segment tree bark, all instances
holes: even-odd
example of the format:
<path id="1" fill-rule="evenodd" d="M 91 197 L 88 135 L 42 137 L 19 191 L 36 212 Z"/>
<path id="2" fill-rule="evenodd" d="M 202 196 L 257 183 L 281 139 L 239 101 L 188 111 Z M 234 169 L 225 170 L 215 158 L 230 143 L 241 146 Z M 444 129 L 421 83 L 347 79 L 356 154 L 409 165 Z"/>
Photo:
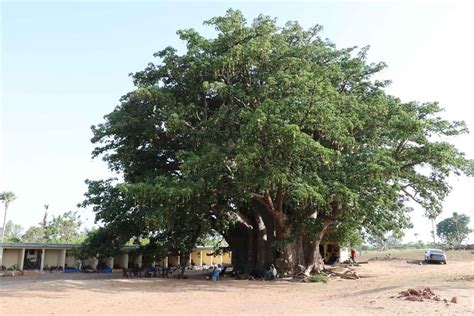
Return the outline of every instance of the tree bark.
<path id="1" fill-rule="evenodd" d="M 260 274 L 264 274 L 265 270 L 265 262 L 267 250 L 267 230 L 264 223 L 263 218 L 259 214 L 255 213 L 254 215 L 255 225 L 254 229 L 255 241 L 255 270 Z"/>
<path id="2" fill-rule="evenodd" d="M 190 253 L 188 252 L 180 252 L 179 256 L 180 258 L 180 265 L 179 270 L 178 279 L 182 279 L 184 276 L 186 268 L 187 263 L 189 259 Z"/>
<path id="3" fill-rule="evenodd" d="M 224 237 L 232 250 L 232 264 L 236 273 L 248 273 L 254 269 L 255 261 L 254 255 L 255 253 L 253 244 L 254 236 L 254 226 L 250 219 L 244 216 L 239 216 L 237 222 L 225 232 Z"/>
<path id="4" fill-rule="evenodd" d="M 228 230 L 226 238 L 233 252 L 233 263 L 236 269 L 242 272 L 261 274 L 273 263 L 282 275 L 292 275 L 302 273 L 308 275 L 312 273 L 321 271 L 319 250 L 321 242 L 326 234 L 336 228 L 330 226 L 339 214 L 342 206 L 334 201 L 333 215 L 321 217 L 322 225 L 321 229 L 317 234 L 316 238 L 307 236 L 302 233 L 293 232 L 283 210 L 282 193 L 277 192 L 274 204 L 268 191 L 262 195 L 253 194 L 256 204 L 251 217 L 239 213 L 236 224 Z"/>

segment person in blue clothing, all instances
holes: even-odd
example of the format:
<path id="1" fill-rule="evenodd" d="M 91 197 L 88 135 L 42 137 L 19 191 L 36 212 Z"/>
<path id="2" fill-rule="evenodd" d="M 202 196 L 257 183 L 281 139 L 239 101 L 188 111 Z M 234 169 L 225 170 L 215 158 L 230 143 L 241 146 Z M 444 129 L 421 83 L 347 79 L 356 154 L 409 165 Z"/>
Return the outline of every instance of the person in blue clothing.
<path id="1" fill-rule="evenodd" d="M 277 275 L 277 271 L 274 265 L 272 263 L 270 267 L 270 268 L 265 274 L 264 279 L 269 281 L 274 280 L 276 279 Z"/>
<path id="2" fill-rule="evenodd" d="M 220 277 L 220 275 L 221 269 L 217 266 L 218 267 L 214 267 L 213 273 L 212 276 L 212 280 L 214 281 L 218 281 Z"/>

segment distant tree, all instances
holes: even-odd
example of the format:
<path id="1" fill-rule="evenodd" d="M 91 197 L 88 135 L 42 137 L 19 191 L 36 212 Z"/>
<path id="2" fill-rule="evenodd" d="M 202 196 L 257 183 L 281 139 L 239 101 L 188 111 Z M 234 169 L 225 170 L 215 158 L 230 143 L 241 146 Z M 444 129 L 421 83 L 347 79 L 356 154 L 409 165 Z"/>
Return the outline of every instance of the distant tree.
<path id="1" fill-rule="evenodd" d="M 386 248 L 386 237 L 382 235 L 372 235 L 374 236 L 370 236 L 367 238 L 369 243 L 370 244 L 375 247 L 378 251 L 384 251 Z"/>
<path id="2" fill-rule="evenodd" d="M 41 227 L 35 226 L 31 226 L 25 233 L 22 237 L 22 241 L 24 242 L 33 243 L 39 243 L 44 242 L 46 241 L 45 236 L 45 229 Z"/>
<path id="3" fill-rule="evenodd" d="M 400 236 L 393 234 L 391 235 L 389 235 L 386 239 L 386 245 L 388 248 L 392 248 L 397 247 L 401 245 L 401 236 Z"/>
<path id="4" fill-rule="evenodd" d="M 401 239 L 403 235 L 400 231 L 396 233 L 392 233 L 389 235 L 372 235 L 367 238 L 368 242 L 378 250 L 380 251 L 384 251 L 384 250 L 397 247 L 401 245 Z"/>
<path id="5" fill-rule="evenodd" d="M 1 193 L 0 194 L 0 200 L 4 205 L 4 217 L 2 229 L 2 240 L 1 238 L 2 244 L 4 241 L 5 233 L 7 214 L 8 208 L 11 202 L 15 200 L 16 198 L 15 194 L 13 192 L 9 192 L 5 191 Z"/>
<path id="6" fill-rule="evenodd" d="M 442 239 L 451 247 L 457 246 L 461 245 L 463 241 L 467 239 L 469 233 L 473 232 L 469 227 L 470 218 L 467 215 L 454 212 L 452 217 L 445 219 L 437 224 L 437 232 L 438 236 Z"/>
<path id="7" fill-rule="evenodd" d="M 80 232 L 80 228 L 82 224 L 80 217 L 77 212 L 69 211 L 63 214 L 56 217 L 53 216 L 53 219 L 47 223 L 44 231 L 45 235 L 46 242 L 67 243 L 72 243 L 78 240 L 81 236 Z"/>
<path id="8" fill-rule="evenodd" d="M 6 223 L 5 230 L 5 242 L 21 242 L 22 238 L 23 227 L 18 224 L 14 224 L 11 220 Z"/>
<path id="9" fill-rule="evenodd" d="M 436 232 L 435 225 L 436 217 L 434 216 L 430 216 L 429 218 L 431 222 L 432 228 L 432 230 L 430 232 L 432 236 L 433 240 L 433 243 L 435 246 L 436 242 Z"/>

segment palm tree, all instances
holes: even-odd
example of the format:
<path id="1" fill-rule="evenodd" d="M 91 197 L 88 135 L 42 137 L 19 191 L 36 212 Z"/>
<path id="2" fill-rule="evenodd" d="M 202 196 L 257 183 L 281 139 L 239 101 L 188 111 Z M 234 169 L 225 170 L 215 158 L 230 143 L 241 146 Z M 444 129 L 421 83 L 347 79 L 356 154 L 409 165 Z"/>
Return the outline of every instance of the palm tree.
<path id="1" fill-rule="evenodd" d="M 47 213 L 49 206 L 49 204 L 45 204 L 44 206 L 45 210 L 45 213 L 43 219 L 39 224 L 43 229 L 46 228 L 47 224 L 47 219 L 48 213 Z"/>
<path id="2" fill-rule="evenodd" d="M 459 227 L 460 217 L 458 213 L 457 212 L 453 212 L 452 221 L 453 222 L 455 226 L 456 240 L 457 245 L 459 246 L 461 242 L 460 240 L 459 233 Z"/>
<path id="3" fill-rule="evenodd" d="M 7 215 L 8 208 L 10 203 L 16 199 L 16 197 L 14 193 L 13 192 L 9 192 L 3 191 L 5 192 L 0 193 L 0 200 L 4 205 L 5 210 L 4 211 L 4 216 L 3 225 L 1 242 L 3 243 L 4 241 L 5 231 Z"/>

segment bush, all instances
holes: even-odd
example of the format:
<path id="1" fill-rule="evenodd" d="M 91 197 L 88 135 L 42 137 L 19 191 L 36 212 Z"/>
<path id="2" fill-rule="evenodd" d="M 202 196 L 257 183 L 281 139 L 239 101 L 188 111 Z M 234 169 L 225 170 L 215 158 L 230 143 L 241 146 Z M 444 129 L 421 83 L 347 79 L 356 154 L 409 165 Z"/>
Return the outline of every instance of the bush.
<path id="1" fill-rule="evenodd" d="M 313 274 L 315 275 L 311 275 L 308 279 L 309 282 L 327 282 L 327 276 L 322 274 Z"/>

